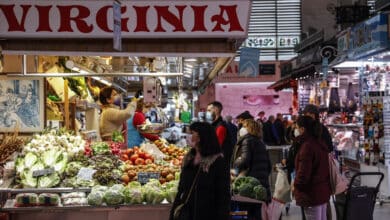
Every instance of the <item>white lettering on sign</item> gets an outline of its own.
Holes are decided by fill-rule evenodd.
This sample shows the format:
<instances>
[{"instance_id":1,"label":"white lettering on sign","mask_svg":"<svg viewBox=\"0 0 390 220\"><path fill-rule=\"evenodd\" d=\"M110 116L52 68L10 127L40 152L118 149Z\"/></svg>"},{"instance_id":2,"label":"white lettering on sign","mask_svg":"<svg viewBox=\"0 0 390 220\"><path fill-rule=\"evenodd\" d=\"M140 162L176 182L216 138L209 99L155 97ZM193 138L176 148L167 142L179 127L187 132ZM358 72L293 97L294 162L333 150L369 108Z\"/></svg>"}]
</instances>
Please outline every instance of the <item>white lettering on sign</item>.
<instances>
[{"instance_id":1,"label":"white lettering on sign","mask_svg":"<svg viewBox=\"0 0 390 220\"><path fill-rule=\"evenodd\" d=\"M215 37L223 37L242 38L247 36L247 30L251 5L251 1L247 0L237 1L232 0L216 1L174 1L163 0L159 1L123 1L121 9L121 25L123 38L132 38L147 37L151 38L168 37L180 38ZM0 38L15 38L19 37L42 38L67 37L80 38L84 37L99 38L112 38L113 26L113 9L111 0L102 1L94 0L77 1L71 0L36 1L30 0L2 0L0 4Z\"/></svg>"}]
</instances>

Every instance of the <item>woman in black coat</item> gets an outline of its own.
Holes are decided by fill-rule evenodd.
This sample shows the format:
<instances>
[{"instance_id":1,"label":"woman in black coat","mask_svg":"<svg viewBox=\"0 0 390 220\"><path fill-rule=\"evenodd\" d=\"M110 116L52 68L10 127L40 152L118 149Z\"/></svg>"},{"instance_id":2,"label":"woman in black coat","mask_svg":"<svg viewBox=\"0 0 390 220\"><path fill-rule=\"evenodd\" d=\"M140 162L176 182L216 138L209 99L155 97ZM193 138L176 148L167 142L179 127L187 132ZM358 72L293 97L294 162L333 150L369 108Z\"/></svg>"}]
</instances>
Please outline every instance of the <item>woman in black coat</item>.
<instances>
[{"instance_id":1,"label":"woman in black coat","mask_svg":"<svg viewBox=\"0 0 390 220\"><path fill-rule=\"evenodd\" d=\"M252 119L247 119L243 121L243 126L239 132L239 139L235 147L232 162L232 169L236 172L238 176L250 176L255 178L259 180L262 186L266 188L268 197L266 202L269 202L271 199L271 195L269 181L269 176L271 172L271 164L268 153L264 144L261 140L261 129L258 123ZM261 219L261 209L260 205L255 204L239 203L238 205L241 210L247 210L249 219Z\"/></svg>"},{"instance_id":2,"label":"woman in black coat","mask_svg":"<svg viewBox=\"0 0 390 220\"><path fill-rule=\"evenodd\" d=\"M268 153L264 144L261 140L260 132L260 128L257 122L252 119L248 119L243 122L243 127L239 130L240 135L239 139L236 146L235 146L232 163L232 168L237 171L237 176L249 176L254 177L260 181L263 187L269 189L269 177L272 168Z\"/></svg>"},{"instance_id":3,"label":"woman in black coat","mask_svg":"<svg viewBox=\"0 0 390 220\"><path fill-rule=\"evenodd\" d=\"M196 122L190 125L191 134L190 145L193 147L185 157L183 162L183 166L181 172L179 185L177 194L170 213L170 219L173 220L174 211L180 204L184 203L189 195L188 201L184 209L188 214L185 220L228 220L230 209L230 180L229 171L219 145L214 129L210 124L203 122ZM195 180L193 191L189 194L192 185Z\"/></svg>"}]
</instances>

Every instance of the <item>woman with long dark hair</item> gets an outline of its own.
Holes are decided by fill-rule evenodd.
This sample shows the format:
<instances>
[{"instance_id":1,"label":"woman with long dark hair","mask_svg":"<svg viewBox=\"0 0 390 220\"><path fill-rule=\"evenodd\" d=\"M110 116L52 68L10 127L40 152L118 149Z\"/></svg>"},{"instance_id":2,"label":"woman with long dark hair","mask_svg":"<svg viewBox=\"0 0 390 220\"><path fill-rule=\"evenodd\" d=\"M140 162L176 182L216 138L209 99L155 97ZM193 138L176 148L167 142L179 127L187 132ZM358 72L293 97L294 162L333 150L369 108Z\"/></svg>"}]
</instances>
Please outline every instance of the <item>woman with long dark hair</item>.
<instances>
[{"instance_id":1,"label":"woman with long dark hair","mask_svg":"<svg viewBox=\"0 0 390 220\"><path fill-rule=\"evenodd\" d=\"M297 121L298 128L301 135L302 144L296 157L295 162L296 176L294 180L294 193L297 205L303 207L305 212L305 216L307 220L326 220L326 206L331 194L328 158L328 148L321 139L322 125L310 116L300 116Z\"/></svg>"},{"instance_id":2,"label":"woman with long dark hair","mask_svg":"<svg viewBox=\"0 0 390 220\"><path fill-rule=\"evenodd\" d=\"M212 219L225 220L229 219L230 203L230 181L229 170L227 166L217 139L214 128L210 124L203 122L195 122L189 126L191 134L188 140L192 148L184 158L177 195L174 202L171 210L170 219L174 219L175 210L179 205L184 204L182 211L186 213L183 218L187 220L197 220Z\"/></svg>"}]
</instances>

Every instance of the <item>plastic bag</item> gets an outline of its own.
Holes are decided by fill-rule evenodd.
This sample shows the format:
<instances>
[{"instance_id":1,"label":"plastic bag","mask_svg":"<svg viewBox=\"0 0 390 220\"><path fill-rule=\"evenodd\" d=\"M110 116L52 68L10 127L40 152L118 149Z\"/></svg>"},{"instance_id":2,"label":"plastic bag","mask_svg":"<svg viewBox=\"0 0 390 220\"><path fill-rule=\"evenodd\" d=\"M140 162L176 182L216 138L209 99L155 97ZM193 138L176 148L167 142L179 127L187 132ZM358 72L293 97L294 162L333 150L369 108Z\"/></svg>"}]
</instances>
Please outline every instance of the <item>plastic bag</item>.
<instances>
[{"instance_id":1,"label":"plastic bag","mask_svg":"<svg viewBox=\"0 0 390 220\"><path fill-rule=\"evenodd\" d=\"M275 188L274 192L273 197L274 198L282 202L286 203L291 201L291 188L289 183L288 182L287 173L283 170L281 168L277 168L278 171L276 180L275 184Z\"/></svg>"},{"instance_id":2,"label":"plastic bag","mask_svg":"<svg viewBox=\"0 0 390 220\"><path fill-rule=\"evenodd\" d=\"M285 205L286 204L273 198L272 201L267 207L266 213L267 213L268 220L279 220L280 217L283 209Z\"/></svg>"}]
</instances>

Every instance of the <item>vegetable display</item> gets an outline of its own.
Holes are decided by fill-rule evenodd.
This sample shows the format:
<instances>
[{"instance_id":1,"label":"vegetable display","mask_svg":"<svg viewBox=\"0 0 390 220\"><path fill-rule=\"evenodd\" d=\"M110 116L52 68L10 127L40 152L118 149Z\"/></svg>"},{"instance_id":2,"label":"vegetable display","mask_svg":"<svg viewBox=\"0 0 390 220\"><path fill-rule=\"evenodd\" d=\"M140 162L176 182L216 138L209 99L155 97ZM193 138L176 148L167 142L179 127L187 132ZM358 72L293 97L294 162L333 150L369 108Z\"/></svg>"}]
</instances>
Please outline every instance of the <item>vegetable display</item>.
<instances>
[{"instance_id":1,"label":"vegetable display","mask_svg":"<svg viewBox=\"0 0 390 220\"><path fill-rule=\"evenodd\" d=\"M236 194L247 197L259 200L266 200L267 196L267 194L266 190L261 184L259 180L253 177L247 176L241 176L237 178L236 178L232 185L233 191Z\"/></svg>"}]
</instances>

